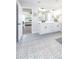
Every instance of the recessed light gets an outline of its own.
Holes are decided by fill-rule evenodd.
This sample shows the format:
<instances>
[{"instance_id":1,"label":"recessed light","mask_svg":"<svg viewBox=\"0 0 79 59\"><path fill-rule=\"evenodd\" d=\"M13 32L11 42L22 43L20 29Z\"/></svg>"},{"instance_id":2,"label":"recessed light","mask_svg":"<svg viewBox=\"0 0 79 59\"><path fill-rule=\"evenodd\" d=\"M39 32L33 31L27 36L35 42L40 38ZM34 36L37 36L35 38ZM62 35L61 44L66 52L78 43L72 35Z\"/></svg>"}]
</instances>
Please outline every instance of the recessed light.
<instances>
[{"instance_id":1,"label":"recessed light","mask_svg":"<svg viewBox=\"0 0 79 59\"><path fill-rule=\"evenodd\" d=\"M45 8L40 8L43 9Z\"/></svg>"},{"instance_id":2,"label":"recessed light","mask_svg":"<svg viewBox=\"0 0 79 59\"><path fill-rule=\"evenodd\" d=\"M58 0L55 1L57 2Z\"/></svg>"},{"instance_id":3,"label":"recessed light","mask_svg":"<svg viewBox=\"0 0 79 59\"><path fill-rule=\"evenodd\" d=\"M38 3L41 3L39 0Z\"/></svg>"},{"instance_id":4,"label":"recessed light","mask_svg":"<svg viewBox=\"0 0 79 59\"><path fill-rule=\"evenodd\" d=\"M53 12L55 9L52 9Z\"/></svg>"}]
</instances>

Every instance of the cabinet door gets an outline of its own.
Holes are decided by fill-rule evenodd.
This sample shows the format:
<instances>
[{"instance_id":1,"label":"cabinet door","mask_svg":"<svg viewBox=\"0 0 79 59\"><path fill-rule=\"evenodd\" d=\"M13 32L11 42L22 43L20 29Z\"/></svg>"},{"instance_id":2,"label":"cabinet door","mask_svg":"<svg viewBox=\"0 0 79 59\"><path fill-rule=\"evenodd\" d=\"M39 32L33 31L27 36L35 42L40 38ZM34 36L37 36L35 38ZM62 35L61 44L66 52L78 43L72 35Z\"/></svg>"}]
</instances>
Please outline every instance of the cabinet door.
<instances>
[{"instance_id":1,"label":"cabinet door","mask_svg":"<svg viewBox=\"0 0 79 59\"><path fill-rule=\"evenodd\" d=\"M47 24L45 23L41 23L43 24L39 24L41 25L40 29L40 33L44 34L47 33Z\"/></svg>"}]
</instances>

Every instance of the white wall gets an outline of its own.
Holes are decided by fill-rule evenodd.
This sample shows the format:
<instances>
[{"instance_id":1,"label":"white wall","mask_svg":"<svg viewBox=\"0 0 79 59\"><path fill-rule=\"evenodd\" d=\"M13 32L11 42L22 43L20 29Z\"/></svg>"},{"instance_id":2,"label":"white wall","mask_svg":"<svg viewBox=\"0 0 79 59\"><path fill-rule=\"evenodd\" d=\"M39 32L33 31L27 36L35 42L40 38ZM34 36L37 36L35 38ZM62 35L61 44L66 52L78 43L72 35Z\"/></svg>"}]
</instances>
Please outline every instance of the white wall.
<instances>
[{"instance_id":1,"label":"white wall","mask_svg":"<svg viewBox=\"0 0 79 59\"><path fill-rule=\"evenodd\" d=\"M37 33L38 31L38 25L37 27L38 23L38 17L37 12L38 14L38 9L37 8L33 8L32 11L32 17L33 15L32 20L32 33Z\"/></svg>"}]
</instances>

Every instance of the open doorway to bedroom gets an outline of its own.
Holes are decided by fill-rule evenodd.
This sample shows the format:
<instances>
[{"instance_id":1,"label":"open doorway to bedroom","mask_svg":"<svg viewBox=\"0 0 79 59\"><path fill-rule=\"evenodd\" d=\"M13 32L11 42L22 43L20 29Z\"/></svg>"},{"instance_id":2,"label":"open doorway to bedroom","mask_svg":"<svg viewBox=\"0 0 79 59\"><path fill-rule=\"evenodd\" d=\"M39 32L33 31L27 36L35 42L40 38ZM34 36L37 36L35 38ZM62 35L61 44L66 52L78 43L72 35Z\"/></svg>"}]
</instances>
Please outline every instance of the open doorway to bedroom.
<instances>
[{"instance_id":1,"label":"open doorway to bedroom","mask_svg":"<svg viewBox=\"0 0 79 59\"><path fill-rule=\"evenodd\" d=\"M23 21L24 19L23 24L23 34L28 34L32 33L32 9L28 8L22 8L23 14Z\"/></svg>"}]
</instances>

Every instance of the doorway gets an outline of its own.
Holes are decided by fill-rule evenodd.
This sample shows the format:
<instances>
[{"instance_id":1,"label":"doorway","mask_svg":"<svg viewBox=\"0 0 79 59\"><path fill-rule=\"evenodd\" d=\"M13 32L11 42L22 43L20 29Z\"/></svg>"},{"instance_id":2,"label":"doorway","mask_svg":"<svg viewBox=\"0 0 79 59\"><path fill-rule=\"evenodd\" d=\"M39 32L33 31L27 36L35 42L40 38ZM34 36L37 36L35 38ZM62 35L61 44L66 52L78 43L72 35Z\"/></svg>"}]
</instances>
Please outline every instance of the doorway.
<instances>
[{"instance_id":1,"label":"doorway","mask_svg":"<svg viewBox=\"0 0 79 59\"><path fill-rule=\"evenodd\" d=\"M23 20L24 18L23 25L23 34L28 34L32 33L32 9L28 8L23 8Z\"/></svg>"}]
</instances>

